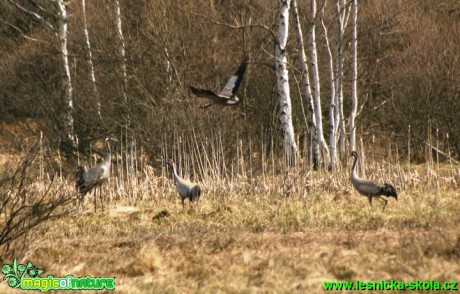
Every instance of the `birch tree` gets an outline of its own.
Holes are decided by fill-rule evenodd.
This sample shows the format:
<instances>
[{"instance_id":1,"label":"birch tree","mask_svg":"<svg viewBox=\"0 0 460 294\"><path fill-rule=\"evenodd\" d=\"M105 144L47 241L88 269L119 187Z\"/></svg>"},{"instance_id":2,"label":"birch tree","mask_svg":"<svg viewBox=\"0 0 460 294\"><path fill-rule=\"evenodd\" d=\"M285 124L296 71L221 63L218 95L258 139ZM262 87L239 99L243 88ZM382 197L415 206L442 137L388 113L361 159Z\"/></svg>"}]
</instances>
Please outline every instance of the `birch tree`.
<instances>
[{"instance_id":1,"label":"birch tree","mask_svg":"<svg viewBox=\"0 0 460 294\"><path fill-rule=\"evenodd\" d=\"M74 109L73 100L73 91L68 54L68 25L67 9L63 0L59 0L55 1L58 14L57 17L57 29L52 22L48 21L44 16L37 12L30 10L23 6L12 0L7 0L18 9L36 20L52 31L57 38L58 42L59 57L61 65L61 95L63 104L62 111L60 114L60 120L62 132L61 139L64 144L65 148L68 152L76 147L75 141L73 113ZM39 11L49 15L45 8L39 6Z\"/></svg>"},{"instance_id":2,"label":"birch tree","mask_svg":"<svg viewBox=\"0 0 460 294\"><path fill-rule=\"evenodd\" d=\"M75 142L74 131L74 123L72 114L74 110L73 101L73 96L72 79L71 79L69 62L68 53L68 40L67 35L68 31L67 24L68 21L67 16L66 6L63 0L57 0L58 12L59 12L58 23L58 35L60 47L60 56L63 69L62 83L64 106L65 104L63 115L63 128L65 139L72 147L76 146Z\"/></svg>"},{"instance_id":3,"label":"birch tree","mask_svg":"<svg viewBox=\"0 0 460 294\"><path fill-rule=\"evenodd\" d=\"M331 45L329 41L328 30L324 22L324 9L326 5L326 1L324 4L321 15L321 23L323 28L325 40L327 56L330 85L330 133L329 142L331 162L329 166L330 170L335 170L336 164L341 162L337 160L337 140L339 143L339 155L343 158L345 151L345 126L343 110L343 58L343 36L348 18L349 12L347 14L345 0L336 0L336 14L338 26L337 41L335 60L335 67L334 64L334 58L332 52Z\"/></svg>"},{"instance_id":4,"label":"birch tree","mask_svg":"<svg viewBox=\"0 0 460 294\"><path fill-rule=\"evenodd\" d=\"M90 42L88 28L86 16L86 0L81 0L82 12L84 31L84 32L87 54L86 60L90 71L90 78L92 85L92 90L94 98L96 105L96 110L99 118L102 119L101 112L101 105L97 87L95 74L93 61L92 57L91 44Z\"/></svg>"},{"instance_id":5,"label":"birch tree","mask_svg":"<svg viewBox=\"0 0 460 294\"><path fill-rule=\"evenodd\" d=\"M335 89L335 76L333 56L329 40L328 31L327 27L324 22L324 9L327 3L325 3L322 10L321 19L321 23L323 28L327 54L328 68L329 72L330 88L330 134L329 140L330 154L330 164L329 166L330 170L334 170L337 159L336 158L336 151L337 143L336 145L337 131L336 119L337 105L337 99Z\"/></svg>"},{"instance_id":6,"label":"birch tree","mask_svg":"<svg viewBox=\"0 0 460 294\"><path fill-rule=\"evenodd\" d=\"M116 25L118 41L117 47L119 56L121 59L121 67L123 83L122 84L122 93L123 101L126 108L128 104L127 90L128 86L127 68L126 63L125 41L124 39L122 27L121 10L119 0L114 0L114 7L115 11Z\"/></svg>"},{"instance_id":7,"label":"birch tree","mask_svg":"<svg viewBox=\"0 0 460 294\"><path fill-rule=\"evenodd\" d=\"M312 91L314 110L317 132L317 140L319 144L321 152L321 156L324 164L329 160L329 150L325 141L323 132L322 117L322 110L320 98L320 82L317 57L316 40L316 19L317 11L316 0L311 0L311 24L309 30L309 41L312 76L313 83L312 86Z\"/></svg>"},{"instance_id":8,"label":"birch tree","mask_svg":"<svg viewBox=\"0 0 460 294\"><path fill-rule=\"evenodd\" d=\"M349 8L347 12L347 7L346 0L337 0L336 5L336 12L338 24L337 39L336 66L336 72L335 70L336 78L336 88L335 92L337 97L336 102L337 107L336 112L336 117L335 122L338 133L337 133L339 141L339 149L340 157L343 158L345 151L345 126L344 122L343 101L343 80L344 76L343 69L343 61L344 57L343 52L343 39L344 31L347 25L349 13Z\"/></svg>"},{"instance_id":9,"label":"birch tree","mask_svg":"<svg viewBox=\"0 0 460 294\"><path fill-rule=\"evenodd\" d=\"M358 4L358 0L353 0L352 5L352 24L353 28L352 39L352 93L351 100L352 104L351 109L349 120L350 144L350 150L356 150L356 142L355 121L357 110L358 99L357 92L357 80L358 76L357 67L357 26Z\"/></svg>"},{"instance_id":10,"label":"birch tree","mask_svg":"<svg viewBox=\"0 0 460 294\"><path fill-rule=\"evenodd\" d=\"M294 18L294 27L297 38L297 42L299 54L299 62L301 67L302 75L302 85L305 97L307 109L307 122L310 134L310 140L311 144L312 156L313 169L316 170L319 168L319 145L318 141L316 124L315 119L315 115L313 107L313 101L310 83L309 73L307 63L307 58L305 53L304 44L300 22L298 13L297 0L292 0L292 10Z\"/></svg>"},{"instance_id":11,"label":"birch tree","mask_svg":"<svg viewBox=\"0 0 460 294\"><path fill-rule=\"evenodd\" d=\"M278 31L275 42L275 63L277 84L278 92L280 96L279 109L279 118L283 135L285 156L288 162L289 166L296 166L297 146L295 141L294 128L292 122L292 108L291 104L288 71L286 66L287 62L286 53L286 46L288 35L290 0L279 0L279 14Z\"/></svg>"}]
</instances>

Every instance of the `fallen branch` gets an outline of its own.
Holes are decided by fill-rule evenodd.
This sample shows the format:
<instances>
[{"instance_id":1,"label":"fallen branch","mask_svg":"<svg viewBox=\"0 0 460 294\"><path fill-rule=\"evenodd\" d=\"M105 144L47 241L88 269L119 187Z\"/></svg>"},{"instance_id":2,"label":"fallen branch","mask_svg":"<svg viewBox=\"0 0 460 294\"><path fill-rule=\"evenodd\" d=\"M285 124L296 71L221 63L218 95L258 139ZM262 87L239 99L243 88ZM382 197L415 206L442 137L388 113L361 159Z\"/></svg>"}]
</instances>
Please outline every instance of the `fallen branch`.
<instances>
[{"instance_id":1,"label":"fallen branch","mask_svg":"<svg viewBox=\"0 0 460 294\"><path fill-rule=\"evenodd\" d=\"M448 154L447 153L442 151L436 147L432 145L427 142L424 143L427 145L434 151L438 154L440 154L450 160L457 164L460 162L454 159Z\"/></svg>"}]
</instances>

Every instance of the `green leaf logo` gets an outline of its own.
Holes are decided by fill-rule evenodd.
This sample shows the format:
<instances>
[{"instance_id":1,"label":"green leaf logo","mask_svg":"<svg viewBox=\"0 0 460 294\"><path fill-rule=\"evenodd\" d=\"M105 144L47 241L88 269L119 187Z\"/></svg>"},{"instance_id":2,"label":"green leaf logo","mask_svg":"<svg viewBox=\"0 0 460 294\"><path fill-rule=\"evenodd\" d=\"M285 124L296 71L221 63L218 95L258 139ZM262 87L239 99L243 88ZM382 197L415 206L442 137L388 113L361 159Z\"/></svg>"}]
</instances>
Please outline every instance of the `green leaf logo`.
<instances>
[{"instance_id":1,"label":"green leaf logo","mask_svg":"<svg viewBox=\"0 0 460 294\"><path fill-rule=\"evenodd\" d=\"M19 280L15 277L10 277L8 281L8 285L13 288L14 288L18 287L20 283L19 284Z\"/></svg>"},{"instance_id":2,"label":"green leaf logo","mask_svg":"<svg viewBox=\"0 0 460 294\"><path fill-rule=\"evenodd\" d=\"M8 285L13 288L15 288L19 287L20 283L20 278L18 268L17 261L18 260L14 259L13 264L13 266L6 264L2 266L2 272L4 275L3 280L8 280Z\"/></svg>"},{"instance_id":3,"label":"green leaf logo","mask_svg":"<svg viewBox=\"0 0 460 294\"><path fill-rule=\"evenodd\" d=\"M22 272L26 269L25 265L21 264L18 265L18 269L21 273Z\"/></svg>"},{"instance_id":4,"label":"green leaf logo","mask_svg":"<svg viewBox=\"0 0 460 294\"><path fill-rule=\"evenodd\" d=\"M6 265L3 265L2 269L2 273L5 275L6 275L12 272L12 269L10 265L8 264L4 264Z\"/></svg>"},{"instance_id":5,"label":"green leaf logo","mask_svg":"<svg viewBox=\"0 0 460 294\"><path fill-rule=\"evenodd\" d=\"M13 288L17 288L20 286L22 279L28 276L32 278L40 277L44 270L36 268L30 261L26 265L17 263L16 257L13 261L13 265L5 264L2 267L2 272L4 275L3 280L7 280L8 285Z\"/></svg>"}]
</instances>

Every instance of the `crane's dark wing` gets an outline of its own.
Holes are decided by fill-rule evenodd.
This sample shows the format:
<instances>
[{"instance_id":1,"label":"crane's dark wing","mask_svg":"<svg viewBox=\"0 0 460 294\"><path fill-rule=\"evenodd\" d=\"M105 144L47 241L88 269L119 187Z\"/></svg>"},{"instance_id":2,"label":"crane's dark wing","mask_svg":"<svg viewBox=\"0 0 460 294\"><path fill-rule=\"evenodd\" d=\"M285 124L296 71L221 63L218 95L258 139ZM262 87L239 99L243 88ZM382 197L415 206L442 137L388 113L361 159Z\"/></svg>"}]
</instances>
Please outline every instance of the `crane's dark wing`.
<instances>
[{"instance_id":1,"label":"crane's dark wing","mask_svg":"<svg viewBox=\"0 0 460 294\"><path fill-rule=\"evenodd\" d=\"M189 86L192 92L196 95L200 97L211 99L213 103L200 106L202 108L207 108L213 104L214 104L225 105L223 106L230 104L227 102L231 102L234 100L229 100L231 99L225 97L221 97L217 95L213 92L209 90L203 89L198 89L191 86Z\"/></svg>"},{"instance_id":2,"label":"crane's dark wing","mask_svg":"<svg viewBox=\"0 0 460 294\"><path fill-rule=\"evenodd\" d=\"M396 189L392 185L388 183L384 183L381 187L381 194L387 196L392 196L396 198L397 200L397 193Z\"/></svg>"},{"instance_id":3,"label":"crane's dark wing","mask_svg":"<svg viewBox=\"0 0 460 294\"><path fill-rule=\"evenodd\" d=\"M189 86L190 89L194 95L205 98L212 99L219 99L222 97L220 97L213 92L213 91L205 89L199 89L192 86Z\"/></svg>"},{"instance_id":4,"label":"crane's dark wing","mask_svg":"<svg viewBox=\"0 0 460 294\"><path fill-rule=\"evenodd\" d=\"M360 178L356 183L355 181L355 187L358 191L361 194L367 196L371 195L372 196L376 196L380 194L381 189L380 185L372 181Z\"/></svg>"},{"instance_id":5,"label":"crane's dark wing","mask_svg":"<svg viewBox=\"0 0 460 294\"><path fill-rule=\"evenodd\" d=\"M234 96L238 89L240 85L247 67L248 61L247 59L244 59L237 70L234 75L232 75L227 83L219 94L219 96L230 97Z\"/></svg>"},{"instance_id":6,"label":"crane's dark wing","mask_svg":"<svg viewBox=\"0 0 460 294\"><path fill-rule=\"evenodd\" d=\"M76 185L75 185L77 190L81 190L84 189L85 179L86 168L82 167L83 166L78 166L75 172L75 176L77 181L76 180Z\"/></svg>"}]
</instances>

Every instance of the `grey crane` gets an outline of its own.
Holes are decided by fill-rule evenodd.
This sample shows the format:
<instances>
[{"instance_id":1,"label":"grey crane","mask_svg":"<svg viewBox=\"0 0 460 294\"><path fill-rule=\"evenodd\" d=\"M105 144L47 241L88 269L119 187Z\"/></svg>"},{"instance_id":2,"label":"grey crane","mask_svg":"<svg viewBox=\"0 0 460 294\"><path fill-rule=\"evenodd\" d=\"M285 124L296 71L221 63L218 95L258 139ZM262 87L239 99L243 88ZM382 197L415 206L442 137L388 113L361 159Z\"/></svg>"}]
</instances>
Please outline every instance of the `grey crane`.
<instances>
[{"instance_id":1,"label":"grey crane","mask_svg":"<svg viewBox=\"0 0 460 294\"><path fill-rule=\"evenodd\" d=\"M183 179L178 175L176 167L174 161L171 159L165 162L172 168L175 180L176 186L176 188L181 199L183 210L185 207L185 199L189 199L190 203L194 201L198 201L201 195L201 189L199 185L191 182L187 180Z\"/></svg>"},{"instance_id":2,"label":"grey crane","mask_svg":"<svg viewBox=\"0 0 460 294\"><path fill-rule=\"evenodd\" d=\"M350 181L351 179L352 184L359 193L367 197L372 208L372 198L376 198L381 200L384 202L383 211L387 204L388 200L381 198L381 196L390 197L394 197L397 201L397 193L395 188L389 183L379 184L372 181L360 178L356 173L356 164L359 156L356 151L352 151L350 156L354 157L354 160L351 172Z\"/></svg>"},{"instance_id":3,"label":"grey crane","mask_svg":"<svg viewBox=\"0 0 460 294\"><path fill-rule=\"evenodd\" d=\"M226 106L236 105L240 102L240 98L235 95L240 85L248 63L248 59L246 56L237 70L234 75L232 75L222 90L217 94L210 90L204 89L199 89L189 85L189 87L194 95L212 100L212 103L206 104L199 107L204 108L209 107L214 104Z\"/></svg>"},{"instance_id":4,"label":"grey crane","mask_svg":"<svg viewBox=\"0 0 460 294\"><path fill-rule=\"evenodd\" d=\"M75 175L77 179L76 183L76 187L80 194L80 205L83 198L86 194L94 188L99 187L99 193L101 200L102 206L103 208L102 194L101 187L108 179L110 174L111 160L111 150L109 142L110 138L106 138L105 141L107 152L105 158L102 162L95 166L87 170L81 166L77 167ZM94 202L95 212L97 211L96 204L97 197L95 193L94 198Z\"/></svg>"}]
</instances>

